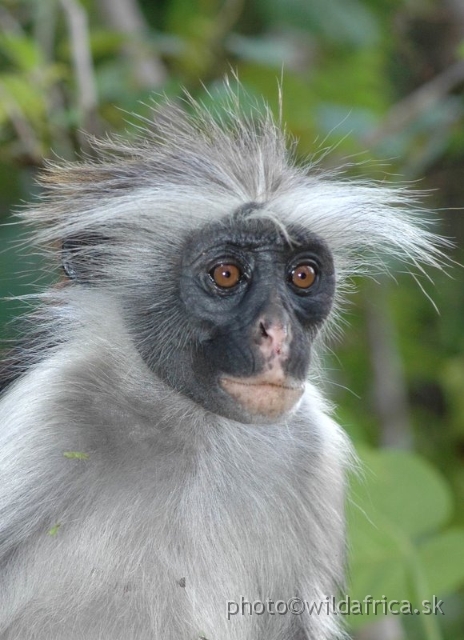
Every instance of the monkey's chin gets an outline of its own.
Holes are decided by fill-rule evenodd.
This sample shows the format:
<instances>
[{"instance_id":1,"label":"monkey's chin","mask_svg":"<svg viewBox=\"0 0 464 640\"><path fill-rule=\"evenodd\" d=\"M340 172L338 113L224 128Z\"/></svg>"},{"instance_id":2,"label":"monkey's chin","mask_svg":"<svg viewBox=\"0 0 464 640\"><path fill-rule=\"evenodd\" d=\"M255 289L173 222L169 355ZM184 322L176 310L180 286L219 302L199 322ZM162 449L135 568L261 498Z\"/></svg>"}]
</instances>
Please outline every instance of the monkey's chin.
<instances>
[{"instance_id":1,"label":"monkey's chin","mask_svg":"<svg viewBox=\"0 0 464 640\"><path fill-rule=\"evenodd\" d=\"M301 398L304 392L304 383L287 378L281 381L268 381L265 376L258 376L247 378L234 378L229 376L221 378L220 383L223 389L243 408L254 417L263 417L269 419L275 419L292 410Z\"/></svg>"}]
</instances>

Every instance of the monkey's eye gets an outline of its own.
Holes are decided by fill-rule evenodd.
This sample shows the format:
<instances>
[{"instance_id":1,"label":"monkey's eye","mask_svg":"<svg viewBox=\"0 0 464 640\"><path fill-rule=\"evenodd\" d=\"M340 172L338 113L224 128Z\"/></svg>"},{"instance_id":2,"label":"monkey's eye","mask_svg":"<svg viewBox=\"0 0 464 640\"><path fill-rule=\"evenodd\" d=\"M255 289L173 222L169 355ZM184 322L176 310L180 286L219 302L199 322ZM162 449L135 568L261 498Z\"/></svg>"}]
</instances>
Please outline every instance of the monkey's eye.
<instances>
[{"instance_id":1,"label":"monkey's eye","mask_svg":"<svg viewBox=\"0 0 464 640\"><path fill-rule=\"evenodd\" d=\"M297 288L304 291L310 289L315 284L318 274L317 266L312 262L302 262L291 268L291 269L288 275L288 281Z\"/></svg>"},{"instance_id":2,"label":"monkey's eye","mask_svg":"<svg viewBox=\"0 0 464 640\"><path fill-rule=\"evenodd\" d=\"M243 274L239 267L236 264L222 263L215 266L209 273L210 276L217 286L223 289L230 289L236 286L241 281Z\"/></svg>"}]
</instances>

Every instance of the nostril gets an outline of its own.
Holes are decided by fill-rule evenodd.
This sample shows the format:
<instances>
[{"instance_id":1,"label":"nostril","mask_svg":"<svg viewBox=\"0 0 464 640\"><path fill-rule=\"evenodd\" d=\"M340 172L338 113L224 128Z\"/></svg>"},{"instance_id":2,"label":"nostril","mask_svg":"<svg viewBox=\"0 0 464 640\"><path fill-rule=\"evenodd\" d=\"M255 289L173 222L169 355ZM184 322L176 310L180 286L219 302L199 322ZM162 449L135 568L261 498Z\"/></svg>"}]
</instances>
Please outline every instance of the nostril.
<instances>
[{"instance_id":1,"label":"nostril","mask_svg":"<svg viewBox=\"0 0 464 640\"><path fill-rule=\"evenodd\" d=\"M260 332L262 337L268 337L268 333L267 332L263 322L260 322L259 326Z\"/></svg>"}]
</instances>

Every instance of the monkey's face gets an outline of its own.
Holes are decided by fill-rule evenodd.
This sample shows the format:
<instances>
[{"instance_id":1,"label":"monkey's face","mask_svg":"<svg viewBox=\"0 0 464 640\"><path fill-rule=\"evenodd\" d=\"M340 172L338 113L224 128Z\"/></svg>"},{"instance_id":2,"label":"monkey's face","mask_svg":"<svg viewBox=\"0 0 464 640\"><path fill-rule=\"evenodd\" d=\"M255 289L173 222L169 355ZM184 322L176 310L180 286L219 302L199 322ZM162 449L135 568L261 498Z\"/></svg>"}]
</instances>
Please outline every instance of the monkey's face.
<instances>
[{"instance_id":1,"label":"monkey's face","mask_svg":"<svg viewBox=\"0 0 464 640\"><path fill-rule=\"evenodd\" d=\"M269 422L294 409L302 395L309 367L312 342L329 313L333 300L335 285L334 265L330 251L322 239L302 228L285 228L251 203L229 217L196 230L183 242L177 235L175 244L157 245L148 237L140 253L146 260L142 276L134 269L137 279L122 288L127 323L139 352L149 367L172 388L214 413L243 422ZM111 262L106 273L102 268L106 263L104 250L109 240L96 235L66 239L63 245L63 266L68 277L80 286L95 287L114 279L116 295L120 295L120 274Z\"/></svg>"},{"instance_id":2,"label":"monkey's face","mask_svg":"<svg viewBox=\"0 0 464 640\"><path fill-rule=\"evenodd\" d=\"M311 343L331 308L335 284L333 261L327 246L320 238L300 230L289 229L289 237L267 218L235 216L228 221L212 225L191 237L185 246L180 271L179 295L187 320L185 329L190 337L182 356L169 363L176 368L163 374L170 384L209 410L227 417L246 422L272 421L295 407L302 395L310 361Z\"/></svg>"}]
</instances>

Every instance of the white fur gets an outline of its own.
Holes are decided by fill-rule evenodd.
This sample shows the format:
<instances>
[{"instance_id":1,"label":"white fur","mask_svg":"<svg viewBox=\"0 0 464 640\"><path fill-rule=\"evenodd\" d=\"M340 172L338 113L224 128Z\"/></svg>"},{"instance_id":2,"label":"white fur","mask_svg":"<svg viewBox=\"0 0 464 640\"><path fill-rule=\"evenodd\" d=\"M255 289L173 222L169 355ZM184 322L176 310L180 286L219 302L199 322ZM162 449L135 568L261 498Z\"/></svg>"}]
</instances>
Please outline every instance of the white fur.
<instances>
[{"instance_id":1,"label":"white fur","mask_svg":"<svg viewBox=\"0 0 464 640\"><path fill-rule=\"evenodd\" d=\"M165 310L165 326L183 319L165 307L169 281L159 275L167 256L177 256L190 233L211 221L219 221L250 200L262 205L253 215L271 218L291 235L291 225L299 224L323 237L334 254L339 287L352 275L381 262L380 254L435 264L441 259L433 237L426 229L407 192L376 184L350 182L325 176L312 167L296 168L285 149L285 139L266 114L257 124L233 114L228 126L199 109L191 120L172 107L174 116L153 131L145 131L133 146L119 140L102 144L98 161L50 169L43 204L22 214L23 219L37 226L36 240L56 261L63 238L95 233L106 239L98 262L99 286L69 286L42 296L44 337L35 342L30 360L34 362L0 399L0 640L332 640L343 636L336 616L236 616L227 621L226 601L302 598L311 602L336 593L343 580L344 548L343 500L345 470L351 459L351 447L315 387L310 382L296 412L278 424L248 425L212 415L166 386L147 366L135 349L130 330L131 311L141 286L153 286L153 306ZM168 344L162 356L169 361L173 347ZM74 460L68 452L86 454Z\"/></svg>"}]
</instances>

